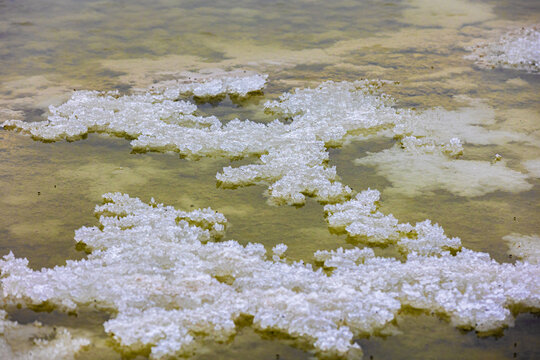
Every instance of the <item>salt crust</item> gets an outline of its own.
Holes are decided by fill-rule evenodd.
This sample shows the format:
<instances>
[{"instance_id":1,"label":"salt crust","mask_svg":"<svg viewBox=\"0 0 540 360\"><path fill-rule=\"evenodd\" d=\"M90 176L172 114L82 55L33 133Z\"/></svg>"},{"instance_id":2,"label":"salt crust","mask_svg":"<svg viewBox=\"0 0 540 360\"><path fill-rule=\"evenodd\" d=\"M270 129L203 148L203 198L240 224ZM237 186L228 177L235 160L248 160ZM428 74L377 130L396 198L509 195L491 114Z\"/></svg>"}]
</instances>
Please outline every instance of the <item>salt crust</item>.
<instances>
[{"instance_id":1,"label":"salt crust","mask_svg":"<svg viewBox=\"0 0 540 360\"><path fill-rule=\"evenodd\" d=\"M497 191L504 191L515 193L529 190L534 186L526 181L530 176L508 168L504 159L493 163L486 161L453 159L446 154L454 152L458 147L447 144L441 146L427 140L408 137L402 140L401 144L377 153L369 153L365 157L355 160L355 164L377 167L377 172L386 177L392 184L390 191L398 192L410 196L424 195L439 189L443 189L459 196L470 197L480 196Z\"/></svg>"},{"instance_id":2,"label":"salt crust","mask_svg":"<svg viewBox=\"0 0 540 360\"><path fill-rule=\"evenodd\" d=\"M531 73L538 73L540 70L540 31L538 30L539 24L510 31L501 36L498 40L492 41L484 41L474 46L466 48L473 53L464 57L471 60L481 67L488 68L504 68L522 70Z\"/></svg>"},{"instance_id":3,"label":"salt crust","mask_svg":"<svg viewBox=\"0 0 540 360\"><path fill-rule=\"evenodd\" d=\"M0 310L0 358L7 360L41 360L45 359L66 360L74 359L74 355L84 347L90 344L89 340L82 338L72 338L67 329L61 328L56 331L54 339L50 340L40 339L35 339L33 345L30 350L22 352L18 351L14 351L5 338L7 336L17 336L17 332L22 332L22 335L25 335L25 330L30 330L27 328L37 328L42 327L40 323L21 325L16 322L7 320L7 314L4 310Z\"/></svg>"},{"instance_id":4,"label":"salt crust","mask_svg":"<svg viewBox=\"0 0 540 360\"><path fill-rule=\"evenodd\" d=\"M235 332L234 320L243 315L252 315L254 327L261 330L278 330L311 342L318 351L343 354L360 349L352 340L356 334L373 334L393 320L403 305L447 315L453 325L485 331L512 324L513 318L509 308L517 305L536 309L540 308L539 265L526 262L499 265L486 254L464 249L454 256L447 252L432 256L410 253L406 262L376 256L370 248L315 252L315 256L330 273L301 262L287 262L282 256L287 247L279 245L274 248L274 260L268 260L262 244L241 245L235 241L207 242L222 233L225 221L223 216L208 209L185 212L158 204L144 204L139 199L116 193L105 195L106 203L96 208L102 226L76 230L75 240L85 242L92 250L87 259L67 261L66 265L39 271L29 269L27 260L17 258L11 253L0 260L1 284L5 301L37 305L45 301L64 309L72 310L78 307L93 306L111 313L112 318L104 324L105 330L126 347L151 346L151 357L158 358L189 350L201 333L221 341ZM378 195L371 190L355 201L373 202ZM427 229L425 236L440 235L440 231Z\"/></svg>"},{"instance_id":5,"label":"salt crust","mask_svg":"<svg viewBox=\"0 0 540 360\"><path fill-rule=\"evenodd\" d=\"M537 234L527 235L523 235L515 233L508 234L502 238L508 243L509 249L508 253L519 258L535 264L540 264L540 238Z\"/></svg>"},{"instance_id":6,"label":"salt crust","mask_svg":"<svg viewBox=\"0 0 540 360\"><path fill-rule=\"evenodd\" d=\"M493 111L483 103L467 99L471 106L457 111L431 110L421 113L410 110L393 108L394 100L379 90L387 81L326 82L313 89L299 89L282 95L279 100L265 103L266 110L293 120L290 124L276 120L268 124L236 119L224 125L215 116L203 117L195 115L198 106L190 102L177 99L182 94L188 93L200 96L214 96L228 92L243 95L261 88L266 80L266 75L222 76L190 83L170 82L144 92L122 96L117 93L102 93L91 91L75 92L69 101L58 107L51 106L48 121L29 123L18 120L5 121L2 126L19 130L41 140L76 139L89 132L104 132L132 138L131 144L137 150L175 151L187 157L223 156L235 159L247 156L258 156L258 163L235 167L226 167L215 177L224 186L242 186L261 183L268 185L267 195L272 204L303 204L307 194L323 202L338 202L349 199L354 192L340 181L335 168L327 165L329 157L327 147L341 144L351 135L371 136L375 134L398 137L406 151L401 152L396 148L369 156L357 162L375 166L397 186L415 194L423 189L443 188L463 196L474 196L497 190L523 191L531 187L525 180L526 176L509 169L502 163L497 167L489 167L489 162L458 160L451 159L463 152L463 142L477 144L505 143L512 141L533 142L526 135L497 130L489 130L481 126L495 123ZM425 167L424 182L411 187L401 185L405 163L411 169Z\"/></svg>"},{"instance_id":7,"label":"salt crust","mask_svg":"<svg viewBox=\"0 0 540 360\"><path fill-rule=\"evenodd\" d=\"M257 89L264 84L265 76L254 75L243 78L222 78L201 83L183 84L132 95L120 96L116 93L101 93L90 91L75 92L69 101L58 107L51 106L48 121L28 123L17 120L5 121L2 126L19 130L41 140L76 139L89 132L105 132L135 138L131 143L135 149L142 150L176 151L186 156L223 156L235 158L253 155L260 156L259 163L247 165L236 168L227 167L215 177L225 185L234 186L261 183L269 184L268 195L273 203L304 204L306 194L327 202L336 202L347 198L352 194L352 190L338 181L335 167L326 166L329 157L326 146L341 142L348 133L362 131L373 132L385 126L392 126L396 120L396 112L390 105L390 98L376 93L382 82L372 81L345 82L341 83L327 82L314 89L306 89L283 95L280 100L266 104L267 109L294 119L290 125L276 120L268 124L263 124L235 119L224 125L215 117L202 117L194 115L197 107L188 101L176 101L180 93L191 92L199 96L233 91L240 94Z\"/></svg>"},{"instance_id":8,"label":"salt crust","mask_svg":"<svg viewBox=\"0 0 540 360\"><path fill-rule=\"evenodd\" d=\"M356 195L355 199L337 205L326 205L324 208L330 228L344 229L350 236L362 236L369 244L388 244L397 243L398 248L405 253L415 252L422 255L431 255L440 254L444 251L461 249L461 242L459 238L448 238L440 226L428 220L418 223L413 227L408 223L400 224L393 215L385 215L378 211L376 204L380 198L380 191L368 189Z\"/></svg>"}]
</instances>

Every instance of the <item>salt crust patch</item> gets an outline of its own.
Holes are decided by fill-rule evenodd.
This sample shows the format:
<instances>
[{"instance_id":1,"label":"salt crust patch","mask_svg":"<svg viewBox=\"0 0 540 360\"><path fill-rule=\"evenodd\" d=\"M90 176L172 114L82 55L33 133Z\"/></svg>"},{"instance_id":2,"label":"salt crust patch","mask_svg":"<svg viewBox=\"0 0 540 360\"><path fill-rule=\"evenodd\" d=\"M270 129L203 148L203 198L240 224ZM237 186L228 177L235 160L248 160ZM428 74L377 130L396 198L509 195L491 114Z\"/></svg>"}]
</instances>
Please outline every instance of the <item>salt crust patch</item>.
<instances>
[{"instance_id":1,"label":"salt crust patch","mask_svg":"<svg viewBox=\"0 0 540 360\"><path fill-rule=\"evenodd\" d=\"M224 125L215 116L203 117L195 115L198 106L190 102L178 100L179 94L193 94L200 97L210 97L228 93L244 96L263 87L267 79L266 75L250 74L241 76L220 74L189 83L178 81L158 84L156 88L126 96L92 91L75 92L69 101L57 107L51 106L48 120L41 122L28 123L18 120L5 121L2 126L16 129L42 140L76 139L89 132L103 132L133 138L131 145L138 150L176 151L188 157L221 156L236 158L258 155L257 163L236 167L226 167L215 177L224 186L267 185L269 201L274 204L303 204L307 195L324 202L338 202L349 199L354 191L340 182L335 168L327 165L329 157L327 147L341 144L350 136L398 136L408 151L401 152L397 149L371 155L357 162L377 166L380 173L387 176L396 186L414 194L423 189L443 188L463 196L475 196L498 190L515 192L528 189L530 185L523 180L526 176L509 169L502 163L497 167L490 167L490 162L455 160L450 158L463 152L462 142L482 145L495 143L502 144L514 141L532 143L536 140L527 135L499 130L488 130L483 125L495 125L493 110L480 102L465 98L471 106L455 111L431 110L421 113L406 109L393 109L394 100L380 91L386 81L326 82L315 88L299 89L282 95L279 100L266 103L265 108L279 116L293 119L290 124L276 120L268 124L263 124L235 119ZM403 160L407 160L411 169L426 168L419 184L413 187L401 186L404 168ZM484 172L474 171L479 166ZM499 182L499 177L508 177L504 180ZM470 178L474 186L469 188Z\"/></svg>"},{"instance_id":2,"label":"salt crust patch","mask_svg":"<svg viewBox=\"0 0 540 360\"><path fill-rule=\"evenodd\" d=\"M391 322L403 305L447 315L454 326L486 331L512 324L514 319L508 307L540 308L540 265L517 261L515 265L497 263L486 254L464 249L454 256L447 252L432 256L410 253L406 262L376 257L371 249L355 249L315 252L316 260L323 262L329 273L300 262L289 262L283 257L286 247L280 244L274 248L274 260L268 260L262 244L241 245L235 241L208 242L223 233L225 220L223 216L209 209L184 212L155 203L145 204L138 199L117 193L105 195L106 203L96 208L102 227L83 227L76 231L75 240L85 242L92 250L87 259L72 261L52 269L30 270L27 259L18 259L11 253L0 260L1 284L5 301L11 303L39 304L45 301L67 310L90 305L111 313L112 318L103 325L123 346L134 348L144 345L151 346L151 357L159 358L190 350L201 333L221 341L236 332L234 320L243 315L253 315L253 327L262 330L277 330L308 341L319 351L343 354L360 350L353 340L355 335L376 333ZM366 197L373 201L376 194L368 191Z\"/></svg>"},{"instance_id":3,"label":"salt crust patch","mask_svg":"<svg viewBox=\"0 0 540 360\"><path fill-rule=\"evenodd\" d=\"M508 253L515 256L519 258L535 264L540 264L540 237L536 234L528 235L524 235L513 233L502 237L508 243L509 249Z\"/></svg>"},{"instance_id":4,"label":"salt crust patch","mask_svg":"<svg viewBox=\"0 0 540 360\"><path fill-rule=\"evenodd\" d=\"M25 339L32 333L33 329L41 327L40 323L21 325L16 322L7 320L7 314L4 310L0 310L0 358L8 360L41 360L45 359L66 360L74 359L75 354L80 351L83 347L90 344L89 340L82 338L72 338L71 334L64 328L57 329L54 339L50 340L40 339L35 339L30 349L26 351L14 351L6 339L6 337L24 337Z\"/></svg>"},{"instance_id":5,"label":"salt crust patch","mask_svg":"<svg viewBox=\"0 0 540 360\"><path fill-rule=\"evenodd\" d=\"M507 32L498 39L489 41L484 41L474 46L466 48L473 53L464 57L471 60L481 67L488 68L496 68L496 67L521 70L531 73L538 73L540 70L540 37L539 24L534 26L524 27Z\"/></svg>"},{"instance_id":6,"label":"salt crust patch","mask_svg":"<svg viewBox=\"0 0 540 360\"><path fill-rule=\"evenodd\" d=\"M523 162L523 164L525 168L531 176L538 178L540 178L540 159L534 159L532 160L527 160Z\"/></svg>"},{"instance_id":7,"label":"salt crust patch","mask_svg":"<svg viewBox=\"0 0 540 360\"><path fill-rule=\"evenodd\" d=\"M515 193L530 190L533 185L527 182L529 175L507 168L504 159L493 163L486 161L453 159L447 156L444 148L431 145L413 144L409 141L377 153L369 153L365 157L355 160L355 164L360 165L374 166L378 174L385 176L392 183L391 192L397 192L410 196L416 196L428 194L440 188L459 196L470 197L481 196L496 191L504 191ZM419 143L415 139L414 143Z\"/></svg>"},{"instance_id":8,"label":"salt crust patch","mask_svg":"<svg viewBox=\"0 0 540 360\"><path fill-rule=\"evenodd\" d=\"M488 129L497 125L495 111L482 101L464 96L456 96L455 99L467 105L456 110L447 110L439 108L431 109L422 112L412 111L402 111L402 122L398 122L394 131L397 135L406 136L414 136L420 138L427 138L442 144L450 142L454 137L466 144L481 145L489 145L494 144L501 145L513 142L520 142L534 145L538 144L539 139L523 133L501 130Z\"/></svg>"},{"instance_id":9,"label":"salt crust patch","mask_svg":"<svg viewBox=\"0 0 540 360\"><path fill-rule=\"evenodd\" d=\"M390 244L397 243L399 250L405 253L415 252L422 255L431 255L440 254L444 251L461 249L461 242L459 238L448 238L440 226L428 220L418 223L414 227L407 223L400 224L393 215L385 215L378 211L376 203L380 200L380 191L368 189L356 195L354 199L340 204L332 205L326 205L324 208L330 228L343 229L351 236L362 236L369 244Z\"/></svg>"},{"instance_id":10,"label":"salt crust patch","mask_svg":"<svg viewBox=\"0 0 540 360\"><path fill-rule=\"evenodd\" d=\"M352 190L338 181L335 167L326 166L329 155L325 146L341 143L350 132L376 132L382 128L393 126L397 119L396 110L391 107L391 99L377 92L383 82L371 81L345 82L341 83L327 82L314 89L305 89L283 95L280 100L266 104L267 109L283 116L290 116L293 120L291 124L275 121L268 124L263 124L235 119L224 125L215 117L201 117L193 114L197 109L195 104L185 101L177 101L179 93L192 93L201 96L211 96L228 92L243 94L260 89L267 77L260 75L251 75L243 78L232 77L187 84L183 83L132 95L120 96L116 93L101 93L89 91L76 92L69 101L58 107L51 106L48 121L28 123L17 120L5 121L2 126L16 129L42 140L76 139L89 132L104 132L135 138L131 143L135 149L144 150L176 151L189 157L208 156L223 156L235 158L253 155L260 156L258 163L235 168L227 167L215 177L226 186L239 186L257 183L269 184L268 193L271 203L301 204L305 202L305 195L313 196L322 201L335 202L348 198L352 194Z\"/></svg>"}]
</instances>

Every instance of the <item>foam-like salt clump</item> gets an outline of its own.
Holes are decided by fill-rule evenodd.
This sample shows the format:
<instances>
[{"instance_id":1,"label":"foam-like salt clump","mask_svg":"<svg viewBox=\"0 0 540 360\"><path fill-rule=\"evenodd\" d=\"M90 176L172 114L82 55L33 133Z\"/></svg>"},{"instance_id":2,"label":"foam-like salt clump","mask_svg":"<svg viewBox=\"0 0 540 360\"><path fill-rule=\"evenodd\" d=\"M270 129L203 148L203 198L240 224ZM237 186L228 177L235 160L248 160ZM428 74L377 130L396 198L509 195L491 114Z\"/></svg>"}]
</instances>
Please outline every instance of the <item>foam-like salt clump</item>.
<instances>
[{"instance_id":1,"label":"foam-like salt clump","mask_svg":"<svg viewBox=\"0 0 540 360\"><path fill-rule=\"evenodd\" d=\"M10 360L39 360L48 359L69 360L74 359L75 354L79 352L84 347L90 344L89 340L84 338L73 338L67 329L61 328L54 330L54 339L43 339L35 338L31 347L22 351L13 349L6 339L7 337L16 339L20 337L24 337L24 340L41 327L40 323L21 325L16 322L8 320L6 311L0 309L0 358Z\"/></svg>"},{"instance_id":2,"label":"foam-like salt clump","mask_svg":"<svg viewBox=\"0 0 540 360\"><path fill-rule=\"evenodd\" d=\"M95 209L100 215L101 227L83 228L76 231L75 240L85 242L92 251L86 259L66 262L65 266L35 271L28 268L28 261L10 254L0 260L1 284L6 301L33 304L47 303L70 310L91 305L111 313L111 318L104 324L105 330L126 347L150 346L152 358L160 358L191 350L196 340L203 335L222 340L235 333L235 320L244 315L252 315L254 327L263 330L277 330L308 341L319 351L344 354L360 350L353 340L357 334L373 334L393 320L403 305L445 314L454 325L485 331L512 324L513 320L509 307L522 306L535 309L540 308L540 285L536 280L540 274L540 265L521 261L514 265L497 263L487 254L464 250L454 256L447 252L431 256L413 253L403 262L393 259L376 257L371 249L319 251L314 255L329 270L313 269L311 265L300 262L290 262L281 257L287 248L281 244L274 248L275 260L267 260L265 248L260 244L241 245L235 241L207 242L222 234L225 218L209 210L184 212L155 203L145 204L138 199L119 194L107 194L105 204ZM366 198L374 200L377 194L368 192ZM431 236L429 229L418 236Z\"/></svg>"},{"instance_id":3,"label":"foam-like salt clump","mask_svg":"<svg viewBox=\"0 0 540 360\"><path fill-rule=\"evenodd\" d=\"M400 224L392 214L386 216L377 210L376 202L380 199L380 193L376 190L368 189L356 195L354 199L340 204L326 205L324 208L329 226L336 229L343 229L351 236L362 236L368 243L377 244L397 243L400 250L407 253L414 252L424 255L440 254L444 251L457 250L462 246L459 238L448 238L440 226L433 224L428 220L418 223L413 227L408 223Z\"/></svg>"},{"instance_id":4,"label":"foam-like salt clump","mask_svg":"<svg viewBox=\"0 0 540 360\"><path fill-rule=\"evenodd\" d=\"M466 49L473 52L465 58L475 61L477 65L486 68L494 68L498 67L503 68L522 70L533 73L538 73L540 70L540 37L539 24L510 31L501 36L498 40L485 41Z\"/></svg>"},{"instance_id":5,"label":"foam-like salt clump","mask_svg":"<svg viewBox=\"0 0 540 360\"><path fill-rule=\"evenodd\" d=\"M508 243L509 249L508 253L531 263L540 264L540 237L536 234L528 235L524 235L513 233L502 237Z\"/></svg>"},{"instance_id":6,"label":"foam-like salt clump","mask_svg":"<svg viewBox=\"0 0 540 360\"><path fill-rule=\"evenodd\" d=\"M174 84L166 88L153 89L143 93L121 96L116 93L101 93L88 91L76 92L69 101L58 107L50 107L50 115L46 121L30 123L14 120L4 122L3 126L20 130L42 140L76 139L89 132L104 132L132 138L131 145L139 150L176 151L188 157L213 156L223 156L234 158L256 155L260 157L260 162L235 168L227 167L215 177L226 187L259 183L267 184L270 201L274 203L304 204L306 195L313 196L322 201L335 202L345 199L352 194L352 190L339 181L335 167L327 166L328 157L327 146L341 142L347 134L355 132L375 132L386 127L392 127L398 117L388 97L376 93L382 82L367 81L334 83L326 82L314 89L302 89L290 94L285 94L278 100L265 105L275 112L292 118L290 125L277 121L263 124L235 119L224 125L215 117L202 117L194 115L197 108L195 104L177 99L179 93L191 92L202 97L233 91L239 95L265 84L266 77L261 75L251 75L244 78L226 77L193 84Z\"/></svg>"},{"instance_id":7,"label":"foam-like salt clump","mask_svg":"<svg viewBox=\"0 0 540 360\"><path fill-rule=\"evenodd\" d=\"M243 76L227 76L211 79L204 81L187 83L178 85L178 93L189 93L199 97L212 97L224 94L236 94L240 96L246 96L248 93L258 91L262 89L267 81L268 75L256 74Z\"/></svg>"}]
</instances>

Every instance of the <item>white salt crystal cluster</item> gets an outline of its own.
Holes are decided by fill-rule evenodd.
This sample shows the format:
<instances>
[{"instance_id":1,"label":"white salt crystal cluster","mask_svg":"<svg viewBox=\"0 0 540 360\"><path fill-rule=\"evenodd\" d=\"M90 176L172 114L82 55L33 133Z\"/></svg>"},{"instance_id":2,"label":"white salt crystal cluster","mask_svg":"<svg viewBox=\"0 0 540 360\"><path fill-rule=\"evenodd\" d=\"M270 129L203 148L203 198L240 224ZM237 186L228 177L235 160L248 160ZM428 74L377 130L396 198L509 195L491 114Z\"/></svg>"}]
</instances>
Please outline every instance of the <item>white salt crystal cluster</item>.
<instances>
[{"instance_id":1,"label":"white salt crystal cluster","mask_svg":"<svg viewBox=\"0 0 540 360\"><path fill-rule=\"evenodd\" d=\"M203 98L208 97L214 97L223 94L235 94L243 97L252 92L260 91L264 86L269 75L263 74L252 74L254 75L240 76L225 76L216 78L212 78L204 81L184 83L178 83L178 89L169 89L169 91L177 91L176 96L180 94L193 94L194 96Z\"/></svg>"},{"instance_id":2,"label":"white salt crystal cluster","mask_svg":"<svg viewBox=\"0 0 540 360\"><path fill-rule=\"evenodd\" d=\"M508 243L509 249L508 253L519 258L535 264L540 264L540 237L536 234L529 235L525 235L514 233L504 236L503 239Z\"/></svg>"},{"instance_id":3,"label":"white salt crystal cluster","mask_svg":"<svg viewBox=\"0 0 540 360\"><path fill-rule=\"evenodd\" d=\"M45 359L66 360L74 359L75 354L79 352L81 349L90 344L90 340L83 338L73 338L67 329L63 328L57 329L54 333L54 338L50 340L35 338L30 348L22 351L13 349L6 339L8 337L17 340L27 340L27 336L33 333L37 329L41 327L40 323L21 325L16 322L8 320L6 311L0 309L0 358L8 360L41 360Z\"/></svg>"},{"instance_id":4,"label":"white salt crystal cluster","mask_svg":"<svg viewBox=\"0 0 540 360\"><path fill-rule=\"evenodd\" d=\"M255 75L244 78L222 78L189 85L177 84L168 88L131 95L120 96L116 93L101 93L89 91L76 92L69 101L58 107L50 107L50 115L46 121L31 123L15 120L5 121L3 127L14 128L43 140L75 139L89 132L104 132L133 138L132 147L142 150L176 151L188 157L211 156L224 156L232 158L255 155L261 156L259 163L234 168L226 167L216 178L227 187L260 183L269 184L268 194L271 202L279 204L303 204L306 195L313 196L322 201L331 202L340 201L352 195L352 190L339 182L335 167L327 167L328 155L326 146L341 142L349 132L373 132L393 125L396 120L396 112L390 105L389 98L375 93L382 83L370 81L337 83L327 82L314 89L306 89L283 95L279 101L269 103L265 106L281 114L292 117L292 124L286 124L276 120L266 125L249 121L233 120L224 125L215 117L202 117L193 115L197 108L195 104L177 99L179 93L191 92L200 96L233 91L240 95L264 85L267 76Z\"/></svg>"},{"instance_id":5,"label":"white salt crystal cluster","mask_svg":"<svg viewBox=\"0 0 540 360\"><path fill-rule=\"evenodd\" d=\"M484 41L476 45L466 48L473 53L466 56L467 59L472 60L478 65L485 68L504 68L521 70L537 74L540 70L540 36L539 25L534 25L510 31L501 36L498 40Z\"/></svg>"},{"instance_id":6,"label":"white salt crystal cluster","mask_svg":"<svg viewBox=\"0 0 540 360\"><path fill-rule=\"evenodd\" d=\"M111 313L111 318L103 326L125 347L150 346L152 358L162 358L189 350L202 334L221 340L235 333L235 319L251 314L254 327L261 330L277 330L308 341L320 352L344 354L360 350L353 340L355 335L375 333L393 320L403 305L447 315L453 325L485 331L512 324L514 318L508 308L521 306L536 309L540 308L540 265L523 262L500 264L492 260L487 254L464 250L454 256L446 251L433 256L410 253L405 263L394 259L376 257L371 249L319 251L314 255L329 270L313 269L311 265L282 259L287 246L279 245L273 249L275 260L268 260L262 244L241 245L235 241L209 242L223 229L225 218L207 209L187 213L155 203L147 204L123 194L107 194L107 204L95 208L100 215L101 226L76 230L75 240L85 242L94 251L85 259L70 262L52 269L30 270L27 259L18 259L11 253L0 260L0 278L4 299L12 303L39 304L45 301L65 309L91 306ZM441 232L427 226L417 229L418 237L439 236ZM366 208L378 195L369 191L365 195Z\"/></svg>"},{"instance_id":7,"label":"white salt crystal cluster","mask_svg":"<svg viewBox=\"0 0 540 360\"><path fill-rule=\"evenodd\" d=\"M423 255L435 255L450 250L458 250L461 246L460 238L448 238L441 227L436 224L431 224L430 219L416 224L413 228L409 223L401 223L391 214L386 216L377 210L377 203L380 198L380 191L368 189L356 195L355 199L338 204L325 206L324 208L327 218L330 227L346 231L350 236L363 238L369 244L396 244L400 250L405 253L414 252Z\"/></svg>"}]
</instances>

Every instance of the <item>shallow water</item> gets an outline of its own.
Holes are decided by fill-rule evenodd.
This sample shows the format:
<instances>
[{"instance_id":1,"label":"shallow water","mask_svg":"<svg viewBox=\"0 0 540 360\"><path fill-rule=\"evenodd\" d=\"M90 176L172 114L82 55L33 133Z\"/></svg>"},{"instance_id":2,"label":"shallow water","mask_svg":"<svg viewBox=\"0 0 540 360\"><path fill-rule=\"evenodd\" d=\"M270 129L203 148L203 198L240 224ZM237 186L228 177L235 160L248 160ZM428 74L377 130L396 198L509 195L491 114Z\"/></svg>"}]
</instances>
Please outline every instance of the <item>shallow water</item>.
<instances>
[{"instance_id":1,"label":"shallow water","mask_svg":"<svg viewBox=\"0 0 540 360\"><path fill-rule=\"evenodd\" d=\"M229 1L220 5L213 1L77 1L55 0L44 4L31 1L0 1L0 120L18 117L30 121L40 120L49 104L58 104L67 99L73 89L119 90L125 92L171 78L190 76L184 72L212 69L249 69L270 74L270 81L263 94L238 103L226 97L220 103L199 105L200 114L213 114L226 121L236 117L265 122L272 119L261 110L263 102L293 88L314 85L326 80L387 79L401 83L386 89L404 107L457 109L464 106L458 95L483 99L495 112L496 123L489 128L523 133L540 138L540 76L512 70L485 70L464 59L466 44L499 28L537 22L540 10L538 1L401 1ZM105 192L122 191L146 201L150 199L184 209L210 206L226 215L230 225L226 236L242 243L261 242L268 248L282 242L289 246L287 257L311 262L313 251L355 245L349 238L329 232L320 204L310 199L304 207L272 207L267 205L263 185L227 190L216 185L215 174L232 161L213 157L191 162L176 155L155 153L133 154L127 140L91 134L84 140L73 142L41 143L16 133L0 130L0 252L28 258L33 268L50 267L86 255L73 242L73 230L85 225L94 225L93 209ZM409 223L429 218L443 226L448 235L461 237L464 247L488 252L499 261L511 261L502 237L510 233L540 234L540 180L529 179L533 189L516 194L500 191L477 197L459 197L443 189L412 197L392 190L392 182L372 168L354 165L353 160L392 146L393 140L357 140L341 148L331 150L331 164L336 165L343 182L358 191L369 187L381 190L381 210ZM539 358L540 320L536 314L519 314L515 326L493 336L479 337L473 332L461 332L437 317L409 311L396 321L401 335L359 338L366 358L456 358ZM246 326L226 344L203 343L193 359L306 359L314 356L311 348L279 334L258 333ZM145 358L145 354L122 354L101 329L106 314L91 312L74 315L11 309L10 318L25 324L37 319L45 324L65 326L94 334L95 344L77 356L81 359ZM501 154L510 168L524 172L521 161L540 157L540 143L513 143L466 146L465 158L490 160L495 153ZM382 255L393 255L389 249L376 249Z\"/></svg>"}]
</instances>

